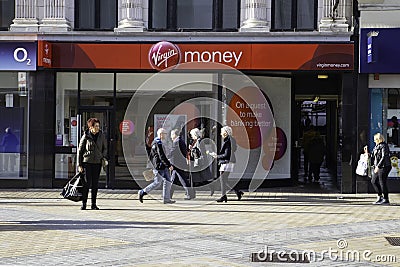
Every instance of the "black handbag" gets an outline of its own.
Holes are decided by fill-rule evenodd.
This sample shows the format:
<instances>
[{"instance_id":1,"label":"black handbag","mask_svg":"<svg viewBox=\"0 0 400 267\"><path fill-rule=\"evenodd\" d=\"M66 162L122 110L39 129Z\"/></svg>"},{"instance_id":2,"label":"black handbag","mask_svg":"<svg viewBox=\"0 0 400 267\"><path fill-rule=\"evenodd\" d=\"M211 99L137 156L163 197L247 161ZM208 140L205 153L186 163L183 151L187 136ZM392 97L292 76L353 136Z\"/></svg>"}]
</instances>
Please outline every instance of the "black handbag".
<instances>
[{"instance_id":1,"label":"black handbag","mask_svg":"<svg viewBox=\"0 0 400 267\"><path fill-rule=\"evenodd\" d=\"M61 195L66 199L76 202L81 201L82 199L82 193L84 184L83 177L83 173L78 172L75 176L71 178L65 186L60 194Z\"/></svg>"}]
</instances>

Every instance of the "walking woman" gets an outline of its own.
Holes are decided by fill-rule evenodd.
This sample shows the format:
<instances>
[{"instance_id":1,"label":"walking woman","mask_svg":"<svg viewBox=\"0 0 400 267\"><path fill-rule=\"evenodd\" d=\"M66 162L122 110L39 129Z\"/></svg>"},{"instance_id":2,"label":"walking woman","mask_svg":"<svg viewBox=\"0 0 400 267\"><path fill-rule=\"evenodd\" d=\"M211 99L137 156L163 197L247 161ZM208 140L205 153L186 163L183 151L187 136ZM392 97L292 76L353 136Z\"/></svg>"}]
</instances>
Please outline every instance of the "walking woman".
<instances>
[{"instance_id":1,"label":"walking woman","mask_svg":"<svg viewBox=\"0 0 400 267\"><path fill-rule=\"evenodd\" d=\"M236 149L236 143L232 137L232 129L228 126L224 126L221 130L221 134L223 141L220 151L217 156L215 153L211 156L217 157L219 168L220 173L221 193L221 198L217 199L217 202L227 202L227 196L226 196L228 185L228 177L230 172L233 171L234 163L236 163L236 158L234 153ZM232 188L235 192L239 201L241 199L244 193L236 188L237 187Z\"/></svg>"},{"instance_id":2,"label":"walking woman","mask_svg":"<svg viewBox=\"0 0 400 267\"><path fill-rule=\"evenodd\" d=\"M107 142L105 136L100 129L100 121L96 118L90 118L87 122L88 129L81 138L78 149L78 168L79 172L85 172L85 178L86 182L84 185L82 205L81 209L84 210L86 209L87 200L88 196L89 188L91 189L91 209L95 210L99 210L96 204L97 195L98 189L99 178L102 165L102 161L106 161L107 151Z\"/></svg>"},{"instance_id":3,"label":"walking woman","mask_svg":"<svg viewBox=\"0 0 400 267\"><path fill-rule=\"evenodd\" d=\"M372 177L371 182L375 190L378 194L378 200L372 204L381 205L387 205L390 203L389 200L387 184L387 178L392 166L391 165L390 157L389 152L389 148L382 134L377 132L374 136L375 147L372 152L372 167L373 165L372 173ZM368 153L366 146L365 148L365 152Z\"/></svg>"},{"instance_id":4,"label":"walking woman","mask_svg":"<svg viewBox=\"0 0 400 267\"><path fill-rule=\"evenodd\" d=\"M198 185L203 185L208 184L208 180L212 180L212 175L209 167L210 163L207 161L206 152L206 148L204 142L202 142L202 136L201 132L198 128L194 128L190 130L190 134L193 141L189 149L190 150L191 168L192 182Z\"/></svg>"}]
</instances>

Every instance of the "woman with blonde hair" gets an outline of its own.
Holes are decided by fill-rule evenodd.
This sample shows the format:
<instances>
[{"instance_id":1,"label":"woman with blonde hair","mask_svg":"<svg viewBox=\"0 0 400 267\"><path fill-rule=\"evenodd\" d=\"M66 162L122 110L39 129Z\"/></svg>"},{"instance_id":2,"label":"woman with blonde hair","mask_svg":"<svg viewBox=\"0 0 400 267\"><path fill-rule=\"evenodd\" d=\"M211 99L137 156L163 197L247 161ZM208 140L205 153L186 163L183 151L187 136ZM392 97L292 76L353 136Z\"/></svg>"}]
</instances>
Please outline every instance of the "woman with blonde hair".
<instances>
[{"instance_id":1,"label":"woman with blonde hair","mask_svg":"<svg viewBox=\"0 0 400 267\"><path fill-rule=\"evenodd\" d=\"M220 150L218 154L213 154L214 157L217 158L219 167L220 174L221 192L221 198L217 199L217 202L227 202L227 197L228 179L229 174L233 171L234 164L236 161L235 152L237 148L236 142L232 136L232 128L228 126L224 126L221 130L221 135L223 139L222 145ZM238 200L242 200L241 199L244 193L236 188L236 185L232 189L234 190L237 196Z\"/></svg>"},{"instance_id":2,"label":"woman with blonde hair","mask_svg":"<svg viewBox=\"0 0 400 267\"><path fill-rule=\"evenodd\" d=\"M191 171L192 178L192 182L201 185L206 184L208 180L212 179L212 175L209 167L210 163L207 161L206 152L206 148L204 142L202 142L202 133L198 128L194 128L190 130L190 135L193 141L190 147Z\"/></svg>"},{"instance_id":3,"label":"woman with blonde hair","mask_svg":"<svg viewBox=\"0 0 400 267\"><path fill-rule=\"evenodd\" d=\"M372 170L372 177L371 182L374 188L378 195L377 201L372 204L379 205L387 205L390 203L389 200L387 184L387 178L392 166L391 165L389 148L382 134L377 132L374 136L375 147L372 152L371 159L373 169ZM368 153L368 149L366 145L364 149L366 153Z\"/></svg>"}]
</instances>

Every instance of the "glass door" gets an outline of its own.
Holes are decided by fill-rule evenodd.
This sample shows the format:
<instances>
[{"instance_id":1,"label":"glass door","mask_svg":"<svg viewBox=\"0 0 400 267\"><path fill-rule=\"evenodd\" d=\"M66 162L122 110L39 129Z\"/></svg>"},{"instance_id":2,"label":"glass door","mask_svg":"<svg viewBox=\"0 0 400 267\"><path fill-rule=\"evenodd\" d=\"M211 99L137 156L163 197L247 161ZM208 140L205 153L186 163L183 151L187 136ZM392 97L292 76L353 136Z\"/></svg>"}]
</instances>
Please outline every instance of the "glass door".
<instances>
[{"instance_id":1,"label":"glass door","mask_svg":"<svg viewBox=\"0 0 400 267\"><path fill-rule=\"evenodd\" d=\"M100 129L106 137L107 141L108 154L107 157L109 164L105 171L102 169L100 174L99 185L100 188L114 188L115 174L115 162L114 158L115 150L115 139L112 137L115 136L114 129L113 110L107 106L106 108L100 107L91 107L89 108L80 108L79 110L80 120L78 120L79 125L78 130L78 135L82 136L84 132L88 129L86 121L87 122L89 118L95 118L99 119L100 123Z\"/></svg>"}]
</instances>

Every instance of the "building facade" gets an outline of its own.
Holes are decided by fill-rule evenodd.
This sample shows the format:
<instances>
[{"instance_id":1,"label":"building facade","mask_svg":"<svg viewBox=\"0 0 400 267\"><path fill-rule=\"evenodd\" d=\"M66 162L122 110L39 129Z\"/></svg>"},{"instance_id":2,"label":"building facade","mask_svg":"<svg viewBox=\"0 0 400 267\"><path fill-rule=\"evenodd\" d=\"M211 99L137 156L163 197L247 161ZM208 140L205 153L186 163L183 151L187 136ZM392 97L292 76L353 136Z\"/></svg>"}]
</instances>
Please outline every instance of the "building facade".
<instances>
[{"instance_id":1,"label":"building facade","mask_svg":"<svg viewBox=\"0 0 400 267\"><path fill-rule=\"evenodd\" d=\"M87 118L95 116L101 120L103 130L108 135L110 166L102 175L101 185L108 188L132 188L146 184L141 174L147 163L145 148L147 128L156 128L159 120L184 117L187 127L200 127L207 138L218 143L215 129L224 124L232 125L241 151L248 156L261 158L260 164L242 166L238 164L237 171L231 174L232 178L241 178L244 184L254 177L261 186L292 184L297 181L304 120L307 116L324 137L327 145L326 164L335 178L335 183L345 192L354 192L356 184L353 172L345 163L355 151L351 147L356 134L351 126L355 115L352 100L355 94L353 22L353 1L309 0L305 1L249 0L184 1L176 0L155 1L151 0L87 1L57 0L16 0L14 4L3 8L16 14L12 19L4 17L1 41L33 42L37 50L37 62L34 69L14 72L10 69L0 73L14 77L14 86L4 85L2 109L17 112L17 108L26 104L22 123L13 125L3 118L2 128L13 127L19 135L20 150L13 152L16 160L13 171L3 172L0 185L6 187L59 187L76 171L76 144ZM264 127L269 128L272 120L277 148L271 156L262 141L257 141ZM177 62L190 64L185 70L157 75L161 67L171 63L179 53ZM229 108L240 117L240 112L251 111L251 119L232 120ZM213 67L204 69L189 63L221 64L230 70ZM244 86L236 91L229 89L243 79L237 77L245 77L252 86ZM144 86L155 77L161 77L161 84L150 87ZM14 53L19 61L26 58L23 50ZM241 139L241 134L247 134L247 143ZM242 103L241 94L250 99ZM11 107L10 93L15 98ZM161 53L161 47L171 47ZM179 82L174 87L168 81ZM3 158L8 157L10 153L3 152ZM245 110L250 106L260 109ZM177 117L165 117L171 113ZM20 93L25 84L25 93Z\"/></svg>"},{"instance_id":2,"label":"building facade","mask_svg":"<svg viewBox=\"0 0 400 267\"><path fill-rule=\"evenodd\" d=\"M358 134L364 138L358 140L359 146L368 145L371 149L374 145L373 140L373 135L378 132L383 133L389 145L392 164L392 169L390 173L388 182L391 190L399 191L400 175L398 161L400 154L398 128L400 114L399 97L400 80L398 63L400 50L397 45L397 42L400 31L400 24L397 17L400 13L400 3L397 1L358 1L360 13L359 60L360 64L359 69L360 76L359 77L359 110ZM364 104L369 102L369 106Z\"/></svg>"}]
</instances>

